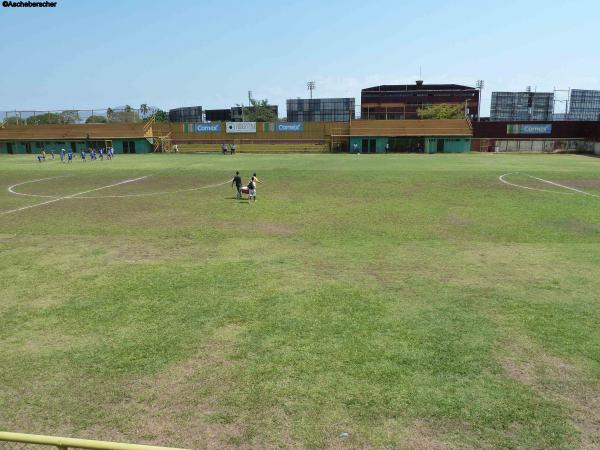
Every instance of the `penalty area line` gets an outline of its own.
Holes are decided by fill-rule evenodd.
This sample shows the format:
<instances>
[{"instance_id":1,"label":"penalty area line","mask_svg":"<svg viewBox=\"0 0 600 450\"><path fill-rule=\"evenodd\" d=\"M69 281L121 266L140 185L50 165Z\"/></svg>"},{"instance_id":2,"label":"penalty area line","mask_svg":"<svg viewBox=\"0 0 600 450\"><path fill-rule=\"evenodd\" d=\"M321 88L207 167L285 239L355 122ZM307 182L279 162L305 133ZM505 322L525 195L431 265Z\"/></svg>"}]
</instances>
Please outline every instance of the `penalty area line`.
<instances>
[{"instance_id":1,"label":"penalty area line","mask_svg":"<svg viewBox=\"0 0 600 450\"><path fill-rule=\"evenodd\" d=\"M55 199L57 196L46 195L42 195L21 193L14 190L16 187L21 186L27 184L54 179L62 178L66 176L58 176L54 177L50 177L27 181L18 183L8 187L8 191L13 194L22 196L39 197L51 198Z\"/></svg>"},{"instance_id":2,"label":"penalty area line","mask_svg":"<svg viewBox=\"0 0 600 450\"><path fill-rule=\"evenodd\" d=\"M519 172L512 172L510 173L506 173L500 176L499 175L499 180L503 183L507 185L524 189L541 192L545 192L559 194L563 194L570 195L573 193L553 191L546 189L540 189L521 185L507 181L504 177L514 174L519 174ZM524 174L524 175L529 176L531 175Z\"/></svg>"},{"instance_id":3,"label":"penalty area line","mask_svg":"<svg viewBox=\"0 0 600 450\"><path fill-rule=\"evenodd\" d=\"M124 180L113 184L92 189L69 195L52 199L47 201L11 210L5 211L0 212L0 216L9 214L49 204L63 200L68 199L74 198L82 195L117 186L138 181L147 178L147 176L144 176L133 179Z\"/></svg>"},{"instance_id":4,"label":"penalty area line","mask_svg":"<svg viewBox=\"0 0 600 450\"><path fill-rule=\"evenodd\" d=\"M76 198L85 199L112 198L134 198L152 196L164 195L182 193L223 186L224 185L229 184L232 180L228 180L223 182L198 187L169 191L154 192L134 194L112 195L90 196L79 196Z\"/></svg>"},{"instance_id":5,"label":"penalty area line","mask_svg":"<svg viewBox=\"0 0 600 450\"><path fill-rule=\"evenodd\" d=\"M526 175L529 176L529 177L545 183L559 187L573 191L581 194L590 196L595 197L600 197L600 196L578 189L571 187L555 182L536 177L531 175Z\"/></svg>"},{"instance_id":6,"label":"penalty area line","mask_svg":"<svg viewBox=\"0 0 600 450\"><path fill-rule=\"evenodd\" d=\"M521 174L518 172L509 172L511 173L506 173L498 177L501 182L505 184L523 189L531 190L541 192L545 192L557 194L572 195L577 193L593 197L600 198L600 195L593 194L579 189L568 186L549 180L541 178L525 173L521 173L523 175L541 182L564 189L569 190L574 192L563 192L552 190L535 188L521 185L507 181L504 177L515 174Z\"/></svg>"}]
</instances>

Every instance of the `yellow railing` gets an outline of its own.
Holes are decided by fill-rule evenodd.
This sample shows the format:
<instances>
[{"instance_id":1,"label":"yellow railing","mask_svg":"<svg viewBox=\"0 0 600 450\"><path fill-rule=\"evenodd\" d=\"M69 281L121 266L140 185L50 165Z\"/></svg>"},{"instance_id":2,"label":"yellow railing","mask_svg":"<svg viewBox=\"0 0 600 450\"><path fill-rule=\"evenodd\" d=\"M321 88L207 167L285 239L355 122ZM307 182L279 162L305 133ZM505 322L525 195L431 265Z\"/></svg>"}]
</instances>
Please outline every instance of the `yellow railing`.
<instances>
[{"instance_id":1,"label":"yellow railing","mask_svg":"<svg viewBox=\"0 0 600 450\"><path fill-rule=\"evenodd\" d=\"M77 449L106 450L186 450L166 447L120 443L103 441L81 439L60 437L7 432L0 431L0 441L14 442L19 443L37 445L54 446L61 450L66 450L70 448Z\"/></svg>"},{"instance_id":2,"label":"yellow railing","mask_svg":"<svg viewBox=\"0 0 600 450\"><path fill-rule=\"evenodd\" d=\"M151 116L148 121L144 124L143 129L145 135L148 134L148 133L152 126L155 121L155 117L153 116ZM150 133L151 135L151 132Z\"/></svg>"},{"instance_id":3,"label":"yellow railing","mask_svg":"<svg viewBox=\"0 0 600 450\"><path fill-rule=\"evenodd\" d=\"M465 118L467 122L470 129L472 130L473 128L472 122L468 114L465 114Z\"/></svg>"}]
</instances>

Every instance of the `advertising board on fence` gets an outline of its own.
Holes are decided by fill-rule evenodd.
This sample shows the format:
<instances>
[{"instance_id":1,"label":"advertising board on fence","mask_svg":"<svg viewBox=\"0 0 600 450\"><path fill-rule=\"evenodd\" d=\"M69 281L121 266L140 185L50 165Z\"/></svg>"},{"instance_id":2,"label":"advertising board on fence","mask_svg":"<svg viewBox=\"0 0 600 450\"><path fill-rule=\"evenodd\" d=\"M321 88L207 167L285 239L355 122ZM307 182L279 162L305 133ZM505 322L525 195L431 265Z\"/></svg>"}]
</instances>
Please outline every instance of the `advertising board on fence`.
<instances>
[{"instance_id":1,"label":"advertising board on fence","mask_svg":"<svg viewBox=\"0 0 600 450\"><path fill-rule=\"evenodd\" d=\"M299 132L304 131L304 123L302 122L278 122L275 127L276 131L283 132Z\"/></svg>"},{"instance_id":2,"label":"advertising board on fence","mask_svg":"<svg viewBox=\"0 0 600 450\"><path fill-rule=\"evenodd\" d=\"M212 123L183 123L183 129L184 133L191 133L198 132L196 133L209 132L221 132L221 122L214 122Z\"/></svg>"},{"instance_id":3,"label":"advertising board on fence","mask_svg":"<svg viewBox=\"0 0 600 450\"><path fill-rule=\"evenodd\" d=\"M507 134L552 134L552 124L507 124Z\"/></svg>"},{"instance_id":4,"label":"advertising board on fence","mask_svg":"<svg viewBox=\"0 0 600 450\"><path fill-rule=\"evenodd\" d=\"M304 131L304 122L264 122L263 125L263 132L300 132Z\"/></svg>"},{"instance_id":5,"label":"advertising board on fence","mask_svg":"<svg viewBox=\"0 0 600 450\"><path fill-rule=\"evenodd\" d=\"M193 124L193 132L220 132L221 130L221 123L219 122L216 122L212 123L199 123Z\"/></svg>"},{"instance_id":6,"label":"advertising board on fence","mask_svg":"<svg viewBox=\"0 0 600 450\"><path fill-rule=\"evenodd\" d=\"M226 122L226 133L256 133L256 122Z\"/></svg>"}]
</instances>

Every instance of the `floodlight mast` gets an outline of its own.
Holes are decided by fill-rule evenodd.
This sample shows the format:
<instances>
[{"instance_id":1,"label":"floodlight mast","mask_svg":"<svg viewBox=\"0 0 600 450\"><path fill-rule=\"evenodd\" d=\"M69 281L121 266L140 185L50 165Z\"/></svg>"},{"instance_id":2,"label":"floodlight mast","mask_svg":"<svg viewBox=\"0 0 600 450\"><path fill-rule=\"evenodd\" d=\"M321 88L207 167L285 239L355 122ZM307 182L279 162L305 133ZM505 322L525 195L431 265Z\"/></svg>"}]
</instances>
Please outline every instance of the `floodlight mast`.
<instances>
[{"instance_id":1,"label":"floodlight mast","mask_svg":"<svg viewBox=\"0 0 600 450\"><path fill-rule=\"evenodd\" d=\"M316 89L316 85L315 81L311 81L307 82L307 88L310 92L310 98L312 101L313 96L312 95L314 89Z\"/></svg>"},{"instance_id":2,"label":"floodlight mast","mask_svg":"<svg viewBox=\"0 0 600 450\"><path fill-rule=\"evenodd\" d=\"M478 121L480 121L480 107L482 99L482 91L484 87L484 80L477 80L476 82L476 86L479 91L478 108Z\"/></svg>"},{"instance_id":3,"label":"floodlight mast","mask_svg":"<svg viewBox=\"0 0 600 450\"><path fill-rule=\"evenodd\" d=\"M570 113L569 112L570 96L571 92L571 88L565 89L556 89L556 87L554 87L553 92L554 90L553 103L553 116L554 114L554 110L556 107L556 103L559 102L564 102L565 104L565 120L569 120ZM556 93L559 92L566 92L566 98L563 100L557 100L556 97Z\"/></svg>"}]
</instances>

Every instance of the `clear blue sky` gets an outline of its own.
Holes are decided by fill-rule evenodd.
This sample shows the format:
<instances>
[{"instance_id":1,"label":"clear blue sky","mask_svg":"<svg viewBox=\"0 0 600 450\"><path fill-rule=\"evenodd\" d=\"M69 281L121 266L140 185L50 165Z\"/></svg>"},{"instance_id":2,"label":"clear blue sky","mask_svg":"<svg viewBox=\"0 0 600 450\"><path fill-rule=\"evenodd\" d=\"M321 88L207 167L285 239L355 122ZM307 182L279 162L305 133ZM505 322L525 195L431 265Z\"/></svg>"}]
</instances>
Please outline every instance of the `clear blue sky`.
<instances>
[{"instance_id":1,"label":"clear blue sky","mask_svg":"<svg viewBox=\"0 0 600 450\"><path fill-rule=\"evenodd\" d=\"M426 83L474 84L477 79L486 80L482 112L488 113L491 90L523 90L528 84L539 91L566 88L600 89L600 35L597 30L600 6L598 0L558 1L442 1L435 0L405 1L307 0L303 1L129 0L59 0L56 9L0 8L0 62L0 110L21 109L78 109L146 103L164 108L198 105L208 108L228 107L247 100L247 90L280 106L280 115L284 115L286 98L307 97L306 80L317 81L316 97L353 96L360 102L360 89L371 85L414 82L421 68Z\"/></svg>"}]
</instances>

